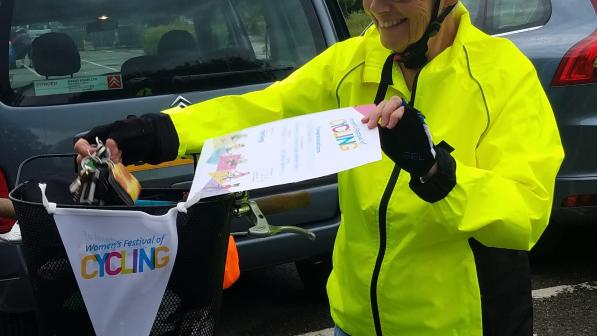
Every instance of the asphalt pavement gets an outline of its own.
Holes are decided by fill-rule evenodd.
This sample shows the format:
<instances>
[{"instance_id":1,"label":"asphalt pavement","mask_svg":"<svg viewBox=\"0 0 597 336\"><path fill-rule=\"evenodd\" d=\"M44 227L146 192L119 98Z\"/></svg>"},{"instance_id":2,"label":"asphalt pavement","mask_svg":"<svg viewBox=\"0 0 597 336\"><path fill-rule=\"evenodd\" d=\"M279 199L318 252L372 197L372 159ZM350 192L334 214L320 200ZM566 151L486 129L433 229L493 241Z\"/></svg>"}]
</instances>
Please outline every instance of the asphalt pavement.
<instances>
[{"instance_id":1,"label":"asphalt pavement","mask_svg":"<svg viewBox=\"0 0 597 336\"><path fill-rule=\"evenodd\" d=\"M597 236L597 225L593 227L572 227L557 233L560 239L550 253L532 255L534 314L534 333L538 336L597 336L597 245L594 241ZM285 336L331 336L333 324L330 316L327 302L312 297L304 291L299 277L293 264L286 264L271 268L243 273L238 283L224 292L221 322L218 336L262 336L266 335Z\"/></svg>"}]
</instances>

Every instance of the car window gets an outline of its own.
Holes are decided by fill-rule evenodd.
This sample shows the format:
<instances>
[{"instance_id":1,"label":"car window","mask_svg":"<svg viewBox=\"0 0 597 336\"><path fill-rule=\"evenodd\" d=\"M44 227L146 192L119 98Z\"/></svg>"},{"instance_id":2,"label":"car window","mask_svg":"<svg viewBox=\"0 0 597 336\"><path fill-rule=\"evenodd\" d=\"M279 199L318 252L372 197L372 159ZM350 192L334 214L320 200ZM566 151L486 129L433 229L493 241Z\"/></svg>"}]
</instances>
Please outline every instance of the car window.
<instances>
[{"instance_id":1,"label":"car window","mask_svg":"<svg viewBox=\"0 0 597 336\"><path fill-rule=\"evenodd\" d=\"M540 26L546 23L551 14L551 0L462 0L470 13L472 22L478 27L489 34L496 34L509 32L522 29Z\"/></svg>"},{"instance_id":2,"label":"car window","mask_svg":"<svg viewBox=\"0 0 597 336\"><path fill-rule=\"evenodd\" d=\"M29 0L15 0L9 45L9 79L11 92L3 92L2 100L10 105L27 106L84 102L213 89L280 80L327 47L310 0L301 0L95 0L91 2L76 0L47 1Z\"/></svg>"},{"instance_id":3,"label":"car window","mask_svg":"<svg viewBox=\"0 0 597 336\"><path fill-rule=\"evenodd\" d=\"M462 0L462 1L469 12L471 18L471 22L478 27L481 27L483 18L482 15L482 9L485 5L485 0Z\"/></svg>"},{"instance_id":4,"label":"car window","mask_svg":"<svg viewBox=\"0 0 597 336\"><path fill-rule=\"evenodd\" d=\"M551 2L548 0L495 0L489 2L487 13L487 30L491 33L502 33L532 27L540 26L546 23L551 14Z\"/></svg>"}]
</instances>

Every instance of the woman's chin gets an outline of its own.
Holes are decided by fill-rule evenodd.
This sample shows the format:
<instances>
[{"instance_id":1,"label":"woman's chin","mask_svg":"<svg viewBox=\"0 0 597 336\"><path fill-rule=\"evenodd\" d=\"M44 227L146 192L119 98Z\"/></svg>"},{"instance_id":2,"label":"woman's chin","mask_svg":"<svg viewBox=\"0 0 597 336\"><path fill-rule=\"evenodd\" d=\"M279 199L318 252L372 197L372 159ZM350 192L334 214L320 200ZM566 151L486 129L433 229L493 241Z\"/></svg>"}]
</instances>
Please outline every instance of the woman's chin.
<instances>
[{"instance_id":1,"label":"woman's chin","mask_svg":"<svg viewBox=\"0 0 597 336\"><path fill-rule=\"evenodd\" d=\"M381 42L384 47L395 52L401 53L402 52L407 48L407 43L403 41L396 41L396 39L384 39L382 36Z\"/></svg>"}]
</instances>

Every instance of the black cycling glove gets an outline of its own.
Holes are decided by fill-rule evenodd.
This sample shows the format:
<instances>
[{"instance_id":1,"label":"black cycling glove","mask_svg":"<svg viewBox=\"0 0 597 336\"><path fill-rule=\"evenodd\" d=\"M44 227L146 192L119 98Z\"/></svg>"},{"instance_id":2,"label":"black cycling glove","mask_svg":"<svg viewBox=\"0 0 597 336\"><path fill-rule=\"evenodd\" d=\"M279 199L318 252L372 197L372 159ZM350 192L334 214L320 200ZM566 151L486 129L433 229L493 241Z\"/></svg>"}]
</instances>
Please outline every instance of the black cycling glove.
<instances>
[{"instance_id":1,"label":"black cycling glove","mask_svg":"<svg viewBox=\"0 0 597 336\"><path fill-rule=\"evenodd\" d=\"M82 137L92 144L96 143L96 137L105 143L108 138L115 140L122 153L123 164L127 165L139 162L144 162L152 164L157 164L175 159L177 155L179 144L179 140L174 126L169 115L158 113L141 115L141 117L131 116L125 119L116 121L112 123L96 127L92 129Z\"/></svg>"},{"instance_id":2,"label":"black cycling glove","mask_svg":"<svg viewBox=\"0 0 597 336\"><path fill-rule=\"evenodd\" d=\"M378 127L382 149L386 155L402 168L411 174L420 177L428 173L436 161L436 154L433 143L423 116L420 112L409 105L406 105L404 114L395 127L391 129L382 127Z\"/></svg>"}]
</instances>

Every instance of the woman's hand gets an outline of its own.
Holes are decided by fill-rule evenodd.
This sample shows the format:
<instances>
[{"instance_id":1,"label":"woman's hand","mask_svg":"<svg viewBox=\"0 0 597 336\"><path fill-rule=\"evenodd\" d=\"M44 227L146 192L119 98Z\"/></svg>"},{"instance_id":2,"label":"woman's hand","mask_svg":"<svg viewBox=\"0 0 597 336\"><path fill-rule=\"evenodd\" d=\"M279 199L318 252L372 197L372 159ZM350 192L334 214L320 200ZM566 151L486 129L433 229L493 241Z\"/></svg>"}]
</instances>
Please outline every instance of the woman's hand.
<instances>
[{"instance_id":1,"label":"woman's hand","mask_svg":"<svg viewBox=\"0 0 597 336\"><path fill-rule=\"evenodd\" d=\"M423 115L413 107L406 104L404 100L397 96L393 97L380 103L366 116L361 121L367 124L369 129L379 126L380 141L383 152L404 170L418 177L429 178L434 175L437 170L434 145Z\"/></svg>"},{"instance_id":2,"label":"woman's hand","mask_svg":"<svg viewBox=\"0 0 597 336\"><path fill-rule=\"evenodd\" d=\"M86 139L80 138L75 142L74 147L75 153L77 153L77 163L81 163L82 159L95 152L96 148L91 145ZM115 163L122 163L122 152L119 148L115 140L110 138L106 140L105 146L109 150L110 154L110 159Z\"/></svg>"},{"instance_id":3,"label":"woman's hand","mask_svg":"<svg viewBox=\"0 0 597 336\"><path fill-rule=\"evenodd\" d=\"M362 122L367 124L368 128L372 129L378 126L378 125L385 128L391 129L395 127L403 116L405 111L405 104L404 100L397 96L392 96L389 100L385 100L381 102L366 116L362 118Z\"/></svg>"},{"instance_id":4,"label":"woman's hand","mask_svg":"<svg viewBox=\"0 0 597 336\"><path fill-rule=\"evenodd\" d=\"M74 149L78 155L77 161L96 151L92 144L96 143L96 138L103 142L106 147L110 152L110 158L116 163L120 162L126 165L142 162L152 164L157 164L175 159L178 151L179 141L175 128L169 116L165 114L146 114L139 117L133 116L107 124L95 127L88 132L75 142Z\"/></svg>"}]
</instances>

